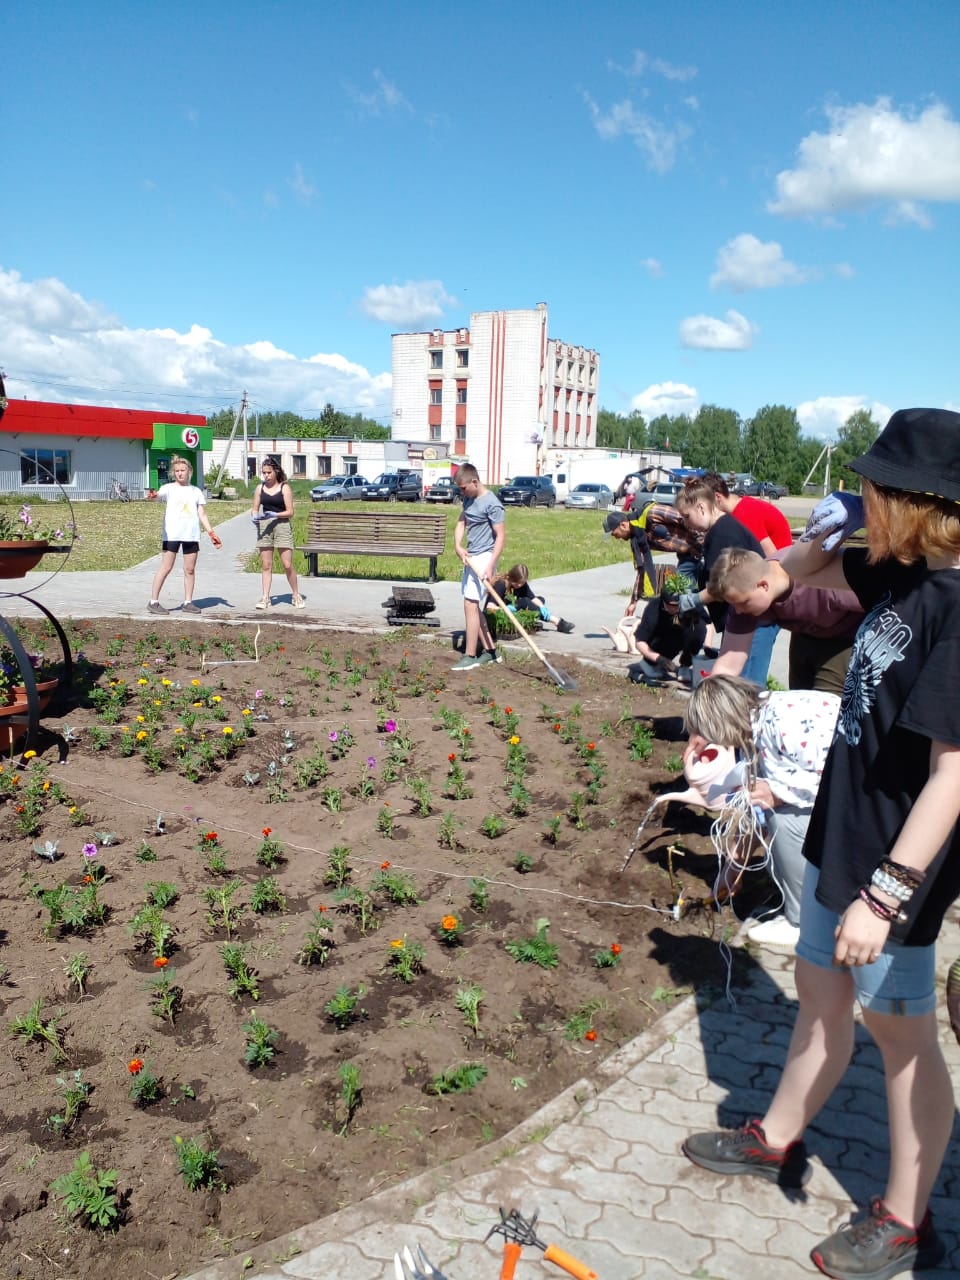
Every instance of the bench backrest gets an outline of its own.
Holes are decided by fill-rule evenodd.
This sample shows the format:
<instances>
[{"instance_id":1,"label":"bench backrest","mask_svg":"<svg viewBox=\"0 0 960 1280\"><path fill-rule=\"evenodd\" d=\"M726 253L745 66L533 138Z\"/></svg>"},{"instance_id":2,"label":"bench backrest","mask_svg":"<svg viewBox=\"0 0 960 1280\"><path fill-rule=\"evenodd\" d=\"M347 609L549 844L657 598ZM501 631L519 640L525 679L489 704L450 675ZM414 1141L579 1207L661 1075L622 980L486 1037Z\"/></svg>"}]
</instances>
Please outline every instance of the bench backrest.
<instances>
[{"instance_id":1,"label":"bench backrest","mask_svg":"<svg viewBox=\"0 0 960 1280\"><path fill-rule=\"evenodd\" d=\"M348 541L360 544L382 542L389 543L408 543L424 550L429 548L439 554L445 547L447 513L417 513L330 511L310 511L306 540L308 544L336 541Z\"/></svg>"}]
</instances>

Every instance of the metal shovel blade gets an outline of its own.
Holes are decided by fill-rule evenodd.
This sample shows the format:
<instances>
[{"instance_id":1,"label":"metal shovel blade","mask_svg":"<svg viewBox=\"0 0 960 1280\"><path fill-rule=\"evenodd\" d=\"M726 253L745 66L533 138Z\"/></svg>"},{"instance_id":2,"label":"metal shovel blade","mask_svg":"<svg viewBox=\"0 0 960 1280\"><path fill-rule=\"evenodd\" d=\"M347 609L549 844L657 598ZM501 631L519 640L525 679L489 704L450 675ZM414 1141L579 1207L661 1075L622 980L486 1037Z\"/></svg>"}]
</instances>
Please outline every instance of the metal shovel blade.
<instances>
[{"instance_id":1,"label":"metal shovel blade","mask_svg":"<svg viewBox=\"0 0 960 1280\"><path fill-rule=\"evenodd\" d=\"M542 651L522 625L514 613L509 610L504 602L494 590L491 585L487 584L487 592L496 604L507 617L525 641L535 655L539 658L558 687L569 692L576 692L578 688L577 682L572 678L551 664Z\"/></svg>"}]
</instances>

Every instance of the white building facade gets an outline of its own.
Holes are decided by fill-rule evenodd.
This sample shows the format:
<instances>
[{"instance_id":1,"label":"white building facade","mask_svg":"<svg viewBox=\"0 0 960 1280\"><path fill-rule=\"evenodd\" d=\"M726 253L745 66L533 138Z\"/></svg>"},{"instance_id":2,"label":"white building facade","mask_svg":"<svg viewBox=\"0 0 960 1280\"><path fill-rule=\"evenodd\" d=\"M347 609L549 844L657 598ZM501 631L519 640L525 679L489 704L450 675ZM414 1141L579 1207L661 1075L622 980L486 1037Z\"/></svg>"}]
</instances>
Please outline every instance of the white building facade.
<instances>
[{"instance_id":1,"label":"white building facade","mask_svg":"<svg viewBox=\"0 0 960 1280\"><path fill-rule=\"evenodd\" d=\"M594 445L599 401L599 356L595 350L549 338L547 304L540 303L533 309L472 313L469 328L392 335L393 437L427 440L431 446L444 446L454 462L474 462L486 483L496 484L519 474L541 474L550 448L590 448Z\"/></svg>"}]
</instances>

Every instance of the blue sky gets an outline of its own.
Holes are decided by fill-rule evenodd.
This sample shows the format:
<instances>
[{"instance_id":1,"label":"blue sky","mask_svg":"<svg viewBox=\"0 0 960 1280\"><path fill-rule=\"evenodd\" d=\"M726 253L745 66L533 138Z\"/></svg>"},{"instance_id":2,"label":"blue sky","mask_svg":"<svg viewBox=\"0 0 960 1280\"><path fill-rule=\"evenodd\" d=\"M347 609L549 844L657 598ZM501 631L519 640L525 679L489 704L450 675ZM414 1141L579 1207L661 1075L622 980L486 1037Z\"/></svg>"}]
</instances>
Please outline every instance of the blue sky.
<instances>
[{"instance_id":1,"label":"blue sky","mask_svg":"<svg viewBox=\"0 0 960 1280\"><path fill-rule=\"evenodd\" d=\"M551 336L600 351L602 406L620 412L691 412L710 402L750 415L768 402L796 406L807 433L827 437L859 406L883 419L890 409L918 403L959 408L956 302L960 283L960 6L929 1L860 3L523 3L217 3L52 3L6 7L0 109L4 145L0 237L0 360L12 395L205 412L237 402L244 387L255 406L317 413L325 402L390 421L390 332L465 325L471 311L549 304Z\"/></svg>"}]
</instances>

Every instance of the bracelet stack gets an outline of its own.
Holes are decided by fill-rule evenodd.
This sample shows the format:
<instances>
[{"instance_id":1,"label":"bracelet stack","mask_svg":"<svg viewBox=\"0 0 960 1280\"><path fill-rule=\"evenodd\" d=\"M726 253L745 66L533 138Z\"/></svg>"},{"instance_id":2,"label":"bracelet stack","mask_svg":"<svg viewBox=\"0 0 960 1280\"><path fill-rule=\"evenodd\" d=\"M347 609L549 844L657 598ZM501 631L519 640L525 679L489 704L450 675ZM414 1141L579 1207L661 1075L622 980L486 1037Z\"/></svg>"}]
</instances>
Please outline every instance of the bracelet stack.
<instances>
[{"instance_id":1,"label":"bracelet stack","mask_svg":"<svg viewBox=\"0 0 960 1280\"><path fill-rule=\"evenodd\" d=\"M904 908L925 878L926 873L885 858L872 875L870 885L861 886L858 896L877 917L889 923L905 924L908 918ZM895 900L893 904L884 901L876 896L873 889Z\"/></svg>"}]
</instances>

